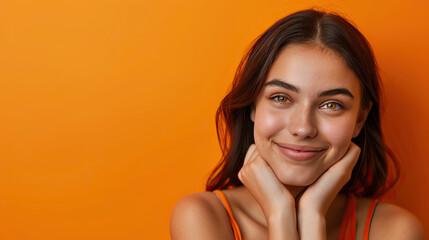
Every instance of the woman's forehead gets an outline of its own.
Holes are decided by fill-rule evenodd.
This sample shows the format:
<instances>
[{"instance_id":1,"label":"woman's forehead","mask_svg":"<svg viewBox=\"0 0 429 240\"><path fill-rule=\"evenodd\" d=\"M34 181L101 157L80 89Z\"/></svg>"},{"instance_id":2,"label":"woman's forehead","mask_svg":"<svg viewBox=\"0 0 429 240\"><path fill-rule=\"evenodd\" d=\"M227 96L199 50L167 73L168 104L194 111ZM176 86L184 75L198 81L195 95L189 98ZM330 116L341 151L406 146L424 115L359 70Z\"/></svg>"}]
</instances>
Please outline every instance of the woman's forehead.
<instances>
[{"instance_id":1,"label":"woman's forehead","mask_svg":"<svg viewBox=\"0 0 429 240\"><path fill-rule=\"evenodd\" d=\"M266 83L274 79L282 81L294 86L299 90L309 90L320 91L324 89L337 88L348 88L355 93L360 93L360 81L353 71L349 69L340 56L332 50L315 45L304 44L290 44L280 51L267 75Z\"/></svg>"}]
</instances>

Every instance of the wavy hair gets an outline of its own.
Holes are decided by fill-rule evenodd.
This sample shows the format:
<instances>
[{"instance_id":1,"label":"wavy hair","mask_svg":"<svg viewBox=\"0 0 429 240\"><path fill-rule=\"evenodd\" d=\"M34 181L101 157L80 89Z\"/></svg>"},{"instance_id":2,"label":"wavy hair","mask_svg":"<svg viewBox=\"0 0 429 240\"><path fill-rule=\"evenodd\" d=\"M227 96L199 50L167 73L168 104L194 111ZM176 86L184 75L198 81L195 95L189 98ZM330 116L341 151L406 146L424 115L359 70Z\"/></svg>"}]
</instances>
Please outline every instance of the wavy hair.
<instances>
[{"instance_id":1,"label":"wavy hair","mask_svg":"<svg viewBox=\"0 0 429 240\"><path fill-rule=\"evenodd\" d=\"M296 12L279 20L256 39L241 61L234 77L231 89L221 102L216 114L216 123L218 139L222 152L221 160L212 172L207 181L206 190L223 189L243 185L238 178L238 173L242 166L248 147L254 143L253 128L253 123L250 118L251 108L262 88L268 73L276 57L285 46L292 43L305 44L316 44L322 47L332 50L337 53L360 80L362 91L362 107L368 107L372 102L372 107L361 131L357 137L351 140L362 149L357 163L353 170L351 178L339 193L346 194L351 193L363 197L379 197L389 190L397 181L399 176L399 167L396 158L384 142L380 123L381 91L380 77L374 55L369 43L356 27L343 17L335 13L310 9ZM390 160L393 165L388 164Z\"/></svg>"}]
</instances>

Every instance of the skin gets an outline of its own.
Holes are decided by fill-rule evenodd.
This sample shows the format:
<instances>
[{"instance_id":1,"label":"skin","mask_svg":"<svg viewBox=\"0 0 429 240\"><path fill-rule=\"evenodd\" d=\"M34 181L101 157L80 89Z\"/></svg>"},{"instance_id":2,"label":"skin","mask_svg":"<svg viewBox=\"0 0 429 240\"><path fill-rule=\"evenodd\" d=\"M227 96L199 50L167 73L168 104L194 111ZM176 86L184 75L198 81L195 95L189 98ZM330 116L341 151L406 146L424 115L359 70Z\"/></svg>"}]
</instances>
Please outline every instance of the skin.
<instances>
[{"instance_id":1,"label":"skin","mask_svg":"<svg viewBox=\"0 0 429 240\"><path fill-rule=\"evenodd\" d=\"M269 239L304 239L317 239L326 234L326 213L329 206L341 188L349 179L360 152L359 148L351 142L351 138L359 133L368 111L360 108L360 83L357 78L333 52L316 45L312 46L290 45L281 51L269 72L265 86L258 98L250 118L255 122L254 130L255 144L249 148L244 165L239 174L239 178L261 206L268 225ZM281 149L291 144L293 148L306 147L317 154L307 160L295 160L282 153ZM347 90L328 95L320 93L331 92L338 89ZM295 198L303 191L298 203ZM285 88L282 83L288 84ZM309 186L304 192L304 187Z\"/></svg>"},{"instance_id":2,"label":"skin","mask_svg":"<svg viewBox=\"0 0 429 240\"><path fill-rule=\"evenodd\" d=\"M255 144L249 147L243 166L238 175L244 186L224 191L230 203L241 232L244 239L337 239L346 203L345 197L337 194L350 178L352 170L357 161L360 151L359 147L352 143L351 139L359 134L370 108L361 107L361 89L359 80L335 52L317 45L305 45L291 44L281 50L268 74L265 85L257 99L250 117L254 124ZM228 217L222 205L212 192L192 194L181 199L176 205L171 218L170 229L172 239L234 239ZM384 203L380 203L374 216L369 238L378 239L423 239L423 232L419 221L410 213L394 205ZM366 216L371 199L357 199L357 239L361 239ZM293 152L299 155L295 150L301 147L312 147L303 151L315 152L305 160L298 160L283 152Z\"/></svg>"},{"instance_id":3,"label":"skin","mask_svg":"<svg viewBox=\"0 0 429 240\"><path fill-rule=\"evenodd\" d=\"M360 110L360 82L353 72L348 69L332 51L322 49L318 46L310 46L290 45L281 51L268 74L266 84L277 80L287 83L298 90L294 91L279 86L268 85L263 89L256 102L251 117L255 124L254 132L256 147L260 154L272 168L279 179L282 183L294 186L307 186L314 182L327 169L345 155L353 136L357 136L365 120L368 109ZM309 146L324 149L317 156L309 161L293 161L283 155L279 149L278 144L291 144L303 146ZM319 97L319 93L335 89L347 89L353 96L342 94Z\"/></svg>"}]
</instances>

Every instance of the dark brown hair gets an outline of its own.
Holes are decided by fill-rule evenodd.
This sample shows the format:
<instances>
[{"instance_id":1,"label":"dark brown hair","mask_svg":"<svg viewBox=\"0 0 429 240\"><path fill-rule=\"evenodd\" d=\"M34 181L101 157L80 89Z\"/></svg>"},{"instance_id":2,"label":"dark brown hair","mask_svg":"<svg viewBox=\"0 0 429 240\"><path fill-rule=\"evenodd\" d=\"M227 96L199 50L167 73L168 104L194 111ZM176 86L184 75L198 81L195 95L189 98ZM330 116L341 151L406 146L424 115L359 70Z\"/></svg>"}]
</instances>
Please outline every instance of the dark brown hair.
<instances>
[{"instance_id":1,"label":"dark brown hair","mask_svg":"<svg viewBox=\"0 0 429 240\"><path fill-rule=\"evenodd\" d=\"M361 154L350 179L340 192L345 194L352 193L358 196L367 197L377 197L382 195L392 187L399 177L399 167L394 155L384 143L380 122L381 91L380 86L380 79L376 62L371 48L366 38L349 21L335 13L310 9L294 13L278 21L256 39L241 61L234 77L231 90L221 102L216 114L216 122L218 138L223 153L221 160L211 174L207 182L206 190L223 189L243 185L238 178L238 173L242 166L248 147L254 143L253 126L250 116L252 105L262 89L269 71L277 55L286 45L294 43L301 44L315 44L333 51L337 53L360 80L362 91L362 107L368 107L372 102L372 107L361 131L357 137L351 140L361 148ZM389 166L388 159L392 161L394 169L391 182L388 178Z\"/></svg>"}]
</instances>

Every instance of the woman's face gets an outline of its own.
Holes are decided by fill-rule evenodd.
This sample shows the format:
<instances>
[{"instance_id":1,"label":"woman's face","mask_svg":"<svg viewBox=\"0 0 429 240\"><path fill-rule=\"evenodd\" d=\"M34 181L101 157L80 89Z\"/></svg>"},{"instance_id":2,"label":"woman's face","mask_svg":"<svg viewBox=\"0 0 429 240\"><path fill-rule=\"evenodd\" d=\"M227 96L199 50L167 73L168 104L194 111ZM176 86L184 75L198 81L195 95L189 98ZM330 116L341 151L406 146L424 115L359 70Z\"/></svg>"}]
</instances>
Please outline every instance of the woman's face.
<instances>
[{"instance_id":1,"label":"woman's face","mask_svg":"<svg viewBox=\"0 0 429 240\"><path fill-rule=\"evenodd\" d=\"M356 75L349 69L338 55L329 49L323 49L316 45L290 44L280 51L269 72L264 86L255 103L251 118L254 123L254 130L255 144L260 155L265 159L281 182L288 185L299 186L307 186L311 184L331 166L344 156L351 142L351 138L357 136L364 122L368 111L360 110L361 94L360 82Z\"/></svg>"}]
</instances>

